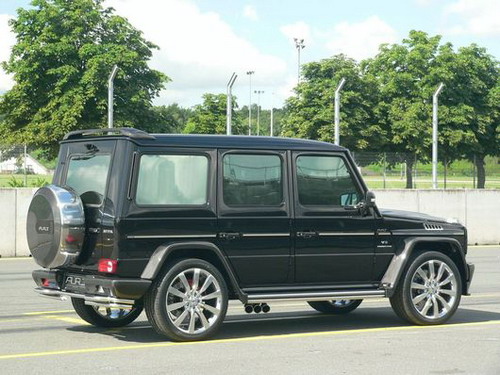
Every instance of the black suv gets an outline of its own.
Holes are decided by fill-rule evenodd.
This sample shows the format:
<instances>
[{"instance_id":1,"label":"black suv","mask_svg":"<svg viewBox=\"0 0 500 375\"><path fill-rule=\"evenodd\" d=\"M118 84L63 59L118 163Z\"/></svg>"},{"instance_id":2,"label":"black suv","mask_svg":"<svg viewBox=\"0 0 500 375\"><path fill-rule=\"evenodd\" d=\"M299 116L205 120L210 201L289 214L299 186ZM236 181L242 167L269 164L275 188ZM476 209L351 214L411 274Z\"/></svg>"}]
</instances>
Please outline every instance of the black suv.
<instances>
[{"instance_id":1,"label":"black suv","mask_svg":"<svg viewBox=\"0 0 500 375\"><path fill-rule=\"evenodd\" d=\"M340 314L350 312L359 306L362 299L388 297L395 311L401 318L416 324L440 324L451 318L458 306L462 295L467 295L475 266L466 263L467 230L456 222L416 213L382 210L375 205L374 194L368 190L347 149L327 143L307 140L264 137L149 134L135 129L121 128L70 132L62 141L53 184L39 189L34 196L28 212L27 233L31 253L42 269L33 272L37 292L45 296L70 298L78 315L91 324L103 327L118 327L131 323L144 309L155 331L177 341L199 340L211 336L223 322L230 298L241 300L247 312L267 312L272 301L304 300L321 313Z\"/></svg>"}]
</instances>

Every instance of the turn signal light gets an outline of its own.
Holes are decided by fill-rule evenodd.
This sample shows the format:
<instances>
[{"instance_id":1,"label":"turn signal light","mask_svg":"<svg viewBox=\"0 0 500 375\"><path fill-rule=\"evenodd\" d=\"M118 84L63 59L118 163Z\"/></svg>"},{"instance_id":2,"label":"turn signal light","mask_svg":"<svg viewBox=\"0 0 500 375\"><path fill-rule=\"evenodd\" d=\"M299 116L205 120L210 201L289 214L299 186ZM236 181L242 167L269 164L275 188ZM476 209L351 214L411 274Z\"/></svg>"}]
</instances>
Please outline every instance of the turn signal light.
<instances>
[{"instance_id":1,"label":"turn signal light","mask_svg":"<svg viewBox=\"0 0 500 375\"><path fill-rule=\"evenodd\" d=\"M98 264L98 272L107 273L116 273L117 269L117 260L108 259L104 258L100 258Z\"/></svg>"}]
</instances>

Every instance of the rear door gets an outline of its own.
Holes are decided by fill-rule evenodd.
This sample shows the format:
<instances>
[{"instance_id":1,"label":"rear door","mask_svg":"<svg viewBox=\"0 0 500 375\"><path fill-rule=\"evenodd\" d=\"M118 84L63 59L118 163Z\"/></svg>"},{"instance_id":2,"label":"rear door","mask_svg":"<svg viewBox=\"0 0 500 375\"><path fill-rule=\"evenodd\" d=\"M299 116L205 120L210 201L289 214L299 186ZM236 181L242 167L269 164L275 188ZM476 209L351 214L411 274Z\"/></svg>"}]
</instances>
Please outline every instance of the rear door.
<instances>
[{"instance_id":1,"label":"rear door","mask_svg":"<svg viewBox=\"0 0 500 375\"><path fill-rule=\"evenodd\" d=\"M243 288L284 284L289 281L290 259L290 208L287 185L286 152L226 150L219 150L218 164L218 245L224 250Z\"/></svg>"},{"instance_id":2,"label":"rear door","mask_svg":"<svg viewBox=\"0 0 500 375\"><path fill-rule=\"evenodd\" d=\"M295 213L294 227L295 239L295 282L299 284L354 285L361 287L368 286L372 280L372 271L374 259L374 219L372 215L365 216L353 207L363 198L361 186L350 169L349 163L343 154L299 152L293 152L293 161Z\"/></svg>"}]
</instances>

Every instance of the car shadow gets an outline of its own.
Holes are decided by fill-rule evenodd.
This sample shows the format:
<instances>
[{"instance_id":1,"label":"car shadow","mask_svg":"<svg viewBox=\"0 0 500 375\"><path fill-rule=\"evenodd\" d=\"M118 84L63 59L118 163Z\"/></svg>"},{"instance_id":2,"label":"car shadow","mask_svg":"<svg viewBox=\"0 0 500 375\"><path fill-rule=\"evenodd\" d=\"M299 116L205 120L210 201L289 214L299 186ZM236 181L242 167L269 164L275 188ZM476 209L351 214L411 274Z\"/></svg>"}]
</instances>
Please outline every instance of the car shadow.
<instances>
[{"instance_id":1,"label":"car shadow","mask_svg":"<svg viewBox=\"0 0 500 375\"><path fill-rule=\"evenodd\" d=\"M412 325L398 318L393 312L391 308L385 307L378 307L374 308L361 308L346 315L329 315L311 311L303 311L279 313L233 315L226 317L224 323L216 335L211 339L215 340L253 337L275 335L282 335L331 331L342 332L342 331L383 328L411 326ZM126 327L114 329L105 329L88 326L75 326L67 329L74 332L99 333L113 337L121 341L137 343L144 343L167 342L167 338L156 333L147 321L143 320L132 323ZM495 320L500 320L500 313L487 311L473 310L464 308L458 310L452 319L445 324L454 324L484 322Z\"/></svg>"}]
</instances>

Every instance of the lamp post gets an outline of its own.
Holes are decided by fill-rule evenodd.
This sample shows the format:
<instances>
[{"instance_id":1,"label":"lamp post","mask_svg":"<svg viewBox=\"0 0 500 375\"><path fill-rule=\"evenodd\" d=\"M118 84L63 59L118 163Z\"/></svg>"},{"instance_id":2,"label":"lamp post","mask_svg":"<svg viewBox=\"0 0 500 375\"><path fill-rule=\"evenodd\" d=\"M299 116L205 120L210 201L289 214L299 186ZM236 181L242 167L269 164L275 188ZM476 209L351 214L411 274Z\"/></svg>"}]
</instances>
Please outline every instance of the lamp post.
<instances>
[{"instance_id":1,"label":"lamp post","mask_svg":"<svg viewBox=\"0 0 500 375\"><path fill-rule=\"evenodd\" d=\"M433 96L433 116L432 139L432 180L433 190L438 188L437 174L438 156L438 97L442 90L445 84L440 83L438 87Z\"/></svg>"},{"instance_id":2,"label":"lamp post","mask_svg":"<svg viewBox=\"0 0 500 375\"><path fill-rule=\"evenodd\" d=\"M248 135L251 135L251 114L252 96L252 75L256 72L252 71L247 71L246 73L249 77L249 108L248 106L249 112L249 118Z\"/></svg>"},{"instance_id":3,"label":"lamp post","mask_svg":"<svg viewBox=\"0 0 500 375\"><path fill-rule=\"evenodd\" d=\"M340 119L340 92L346 81L346 79L342 78L339 83L335 91L335 100L334 104L335 108L334 120L335 124L334 129L334 142L336 145L340 145L340 131L339 127Z\"/></svg>"},{"instance_id":4,"label":"lamp post","mask_svg":"<svg viewBox=\"0 0 500 375\"><path fill-rule=\"evenodd\" d=\"M260 95L264 93L264 91L262 90L255 90L254 93L256 93L258 97L257 110L257 135L260 135Z\"/></svg>"},{"instance_id":5,"label":"lamp post","mask_svg":"<svg viewBox=\"0 0 500 375\"><path fill-rule=\"evenodd\" d=\"M113 117L114 87L114 79L118 70L118 66L114 65L111 73L108 79L108 128L113 128Z\"/></svg>"},{"instance_id":6,"label":"lamp post","mask_svg":"<svg viewBox=\"0 0 500 375\"><path fill-rule=\"evenodd\" d=\"M300 58L301 50L305 48L304 39L302 39L294 38L295 46L297 50L298 56L298 61L297 82L297 86L300 82L300 65L301 67Z\"/></svg>"},{"instance_id":7,"label":"lamp post","mask_svg":"<svg viewBox=\"0 0 500 375\"><path fill-rule=\"evenodd\" d=\"M233 72L233 73L227 85L227 114L226 118L227 120L226 129L226 133L227 135L231 135L232 131L232 87L237 77L236 73Z\"/></svg>"},{"instance_id":8,"label":"lamp post","mask_svg":"<svg viewBox=\"0 0 500 375\"><path fill-rule=\"evenodd\" d=\"M272 92L272 102L270 116L270 136L273 137L274 135L274 129L273 131L274 125L274 92Z\"/></svg>"}]
</instances>

